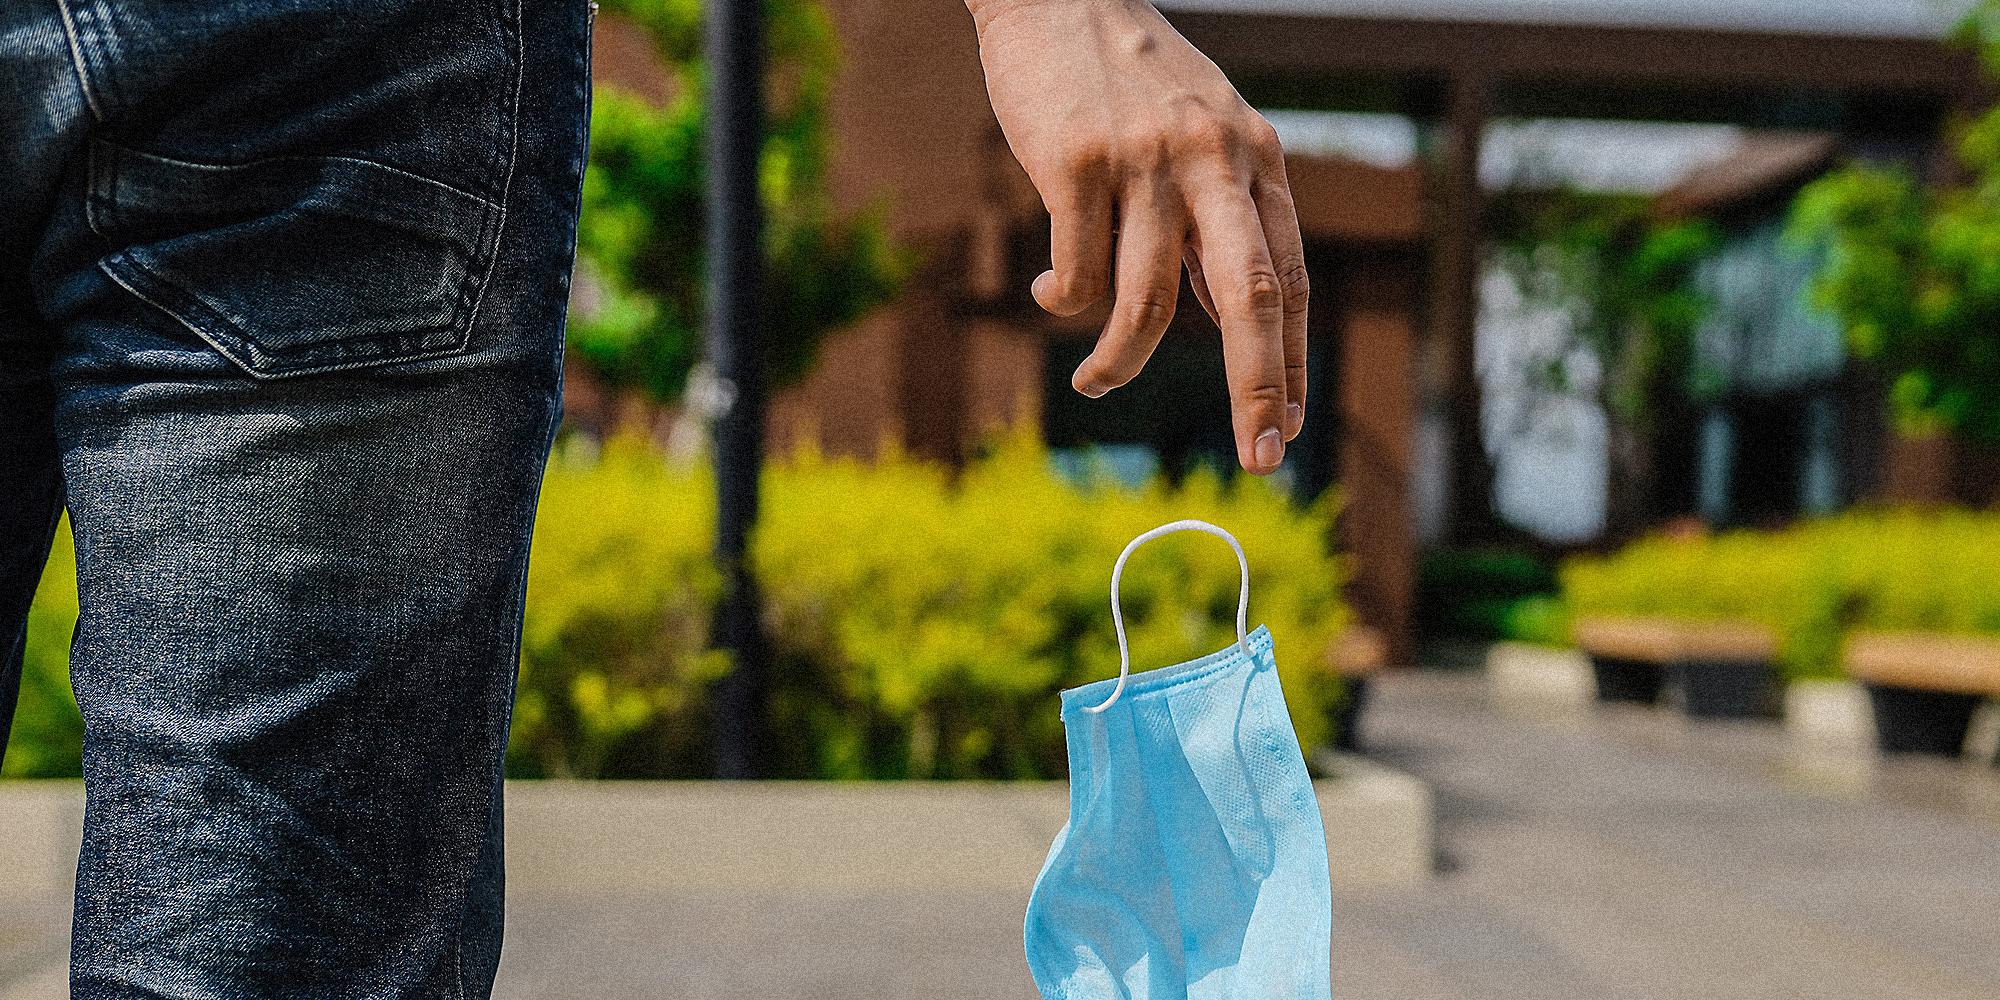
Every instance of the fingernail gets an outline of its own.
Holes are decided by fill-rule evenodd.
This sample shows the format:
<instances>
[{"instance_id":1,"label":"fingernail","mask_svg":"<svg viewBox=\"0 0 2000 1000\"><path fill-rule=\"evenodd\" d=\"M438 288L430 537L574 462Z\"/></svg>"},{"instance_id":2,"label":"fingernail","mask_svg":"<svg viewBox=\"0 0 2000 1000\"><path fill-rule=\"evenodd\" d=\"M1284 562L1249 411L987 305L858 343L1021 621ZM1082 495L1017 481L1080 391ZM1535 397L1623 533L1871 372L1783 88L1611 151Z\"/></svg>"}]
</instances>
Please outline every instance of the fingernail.
<instances>
[{"instance_id":1,"label":"fingernail","mask_svg":"<svg viewBox=\"0 0 2000 1000\"><path fill-rule=\"evenodd\" d=\"M1287 431L1294 434L1302 427L1303 419L1303 409L1301 404L1291 403L1287 405L1285 418Z\"/></svg>"},{"instance_id":2,"label":"fingernail","mask_svg":"<svg viewBox=\"0 0 2000 1000\"><path fill-rule=\"evenodd\" d=\"M1088 383L1077 387L1078 391L1090 398L1100 398L1108 392L1107 388L1094 383Z\"/></svg>"},{"instance_id":3,"label":"fingernail","mask_svg":"<svg viewBox=\"0 0 2000 1000\"><path fill-rule=\"evenodd\" d=\"M1255 457L1259 467L1269 470L1277 467L1282 460L1285 449L1281 432L1275 429L1270 429L1259 435L1255 442Z\"/></svg>"}]
</instances>

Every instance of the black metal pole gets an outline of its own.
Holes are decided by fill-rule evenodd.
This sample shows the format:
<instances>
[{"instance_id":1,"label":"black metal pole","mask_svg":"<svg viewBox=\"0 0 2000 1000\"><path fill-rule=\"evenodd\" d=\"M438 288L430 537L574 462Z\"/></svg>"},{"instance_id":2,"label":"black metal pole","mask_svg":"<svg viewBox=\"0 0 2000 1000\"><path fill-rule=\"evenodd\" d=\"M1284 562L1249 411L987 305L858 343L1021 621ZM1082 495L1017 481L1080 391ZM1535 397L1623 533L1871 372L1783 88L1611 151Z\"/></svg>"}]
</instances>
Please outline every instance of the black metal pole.
<instances>
[{"instance_id":1,"label":"black metal pole","mask_svg":"<svg viewBox=\"0 0 2000 1000\"><path fill-rule=\"evenodd\" d=\"M707 254L710 288L708 319L709 355L721 387L713 433L718 503L715 555L726 590L717 608L713 636L716 646L733 654L733 670L716 688L716 776L727 780L762 777L768 660L756 584L746 558L748 536L758 514L764 416L762 329L764 320L762 222L758 183L763 120L764 35L762 0L708 0L706 13L709 74L707 97Z\"/></svg>"}]
</instances>

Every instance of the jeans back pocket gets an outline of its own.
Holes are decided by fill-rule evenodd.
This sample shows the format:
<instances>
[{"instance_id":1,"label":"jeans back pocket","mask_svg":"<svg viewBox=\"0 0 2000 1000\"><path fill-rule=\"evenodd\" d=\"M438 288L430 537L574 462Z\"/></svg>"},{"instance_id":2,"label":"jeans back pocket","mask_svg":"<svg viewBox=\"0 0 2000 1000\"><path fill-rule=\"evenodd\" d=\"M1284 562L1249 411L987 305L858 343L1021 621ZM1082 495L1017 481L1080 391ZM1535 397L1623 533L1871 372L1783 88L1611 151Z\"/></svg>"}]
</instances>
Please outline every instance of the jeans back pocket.
<instances>
[{"instance_id":1,"label":"jeans back pocket","mask_svg":"<svg viewBox=\"0 0 2000 1000\"><path fill-rule=\"evenodd\" d=\"M279 157L237 165L198 164L145 153L99 140L92 143L87 211L91 228L120 248L98 264L114 281L175 319L255 377L274 378L446 356L465 351L476 310L491 272L504 212L497 202L369 159L326 156Z\"/></svg>"}]
</instances>

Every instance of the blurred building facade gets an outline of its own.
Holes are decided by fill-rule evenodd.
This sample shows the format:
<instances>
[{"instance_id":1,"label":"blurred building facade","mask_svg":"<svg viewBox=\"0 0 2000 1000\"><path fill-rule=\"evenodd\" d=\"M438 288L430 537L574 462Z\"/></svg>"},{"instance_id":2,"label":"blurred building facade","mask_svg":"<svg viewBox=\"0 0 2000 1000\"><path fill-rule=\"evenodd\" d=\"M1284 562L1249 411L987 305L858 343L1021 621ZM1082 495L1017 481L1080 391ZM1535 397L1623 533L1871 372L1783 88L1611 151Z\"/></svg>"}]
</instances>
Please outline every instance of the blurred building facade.
<instances>
[{"instance_id":1,"label":"blurred building facade","mask_svg":"<svg viewBox=\"0 0 2000 1000\"><path fill-rule=\"evenodd\" d=\"M1663 0L1645 5L1609 0L1173 0L1167 16L1233 78L1255 106L1403 122L1407 139L1290 142L1315 127L1309 117L1282 129L1313 282L1308 430L1288 455L1288 477L1303 498L1337 482L1343 491L1342 543L1356 561L1349 596L1362 619L1387 635L1391 659L1408 660L1415 554L1424 533L1448 541L1489 511L1495 460L1480 432L1481 395L1475 346L1481 272L1482 165L1509 121L1589 119L1713 123L1752 131L1725 156L1673 177L1661 204L1726 220L1733 242L1711 275L1735 324L1704 341L1736 374L1687 450L1673 507L1744 512L1771 496L1759 476L1785 478L1794 507L1875 489L1883 458L1852 448L1868 388L1823 363L1824 333L1790 326L1772 302L1797 275L1768 273L1771 206L1840 153L1925 157L1945 116L1983 95L1972 56L1940 43L1953 18L1922 0ZM1232 463L1217 333L1189 294L1147 373L1099 402L1069 392L1067 378L1103 324L1103 309L1063 320L1041 313L1027 296L1028 282L1048 264L1047 213L1005 144L988 105L971 22L959 4L897 0L829 0L847 57L834 102L836 200L850 209L887 196L897 236L921 249L924 265L902 300L828 340L816 373L772 402L770 446L778 453L809 437L828 453L872 456L885 441L940 460L959 461L997 428L1033 420L1055 448L1095 443L1136 448L1172 476L1203 462ZM656 87L642 41L608 18L598 28L596 75L642 91ZM1785 456L1771 460L1770 428L1781 425Z\"/></svg>"}]
</instances>

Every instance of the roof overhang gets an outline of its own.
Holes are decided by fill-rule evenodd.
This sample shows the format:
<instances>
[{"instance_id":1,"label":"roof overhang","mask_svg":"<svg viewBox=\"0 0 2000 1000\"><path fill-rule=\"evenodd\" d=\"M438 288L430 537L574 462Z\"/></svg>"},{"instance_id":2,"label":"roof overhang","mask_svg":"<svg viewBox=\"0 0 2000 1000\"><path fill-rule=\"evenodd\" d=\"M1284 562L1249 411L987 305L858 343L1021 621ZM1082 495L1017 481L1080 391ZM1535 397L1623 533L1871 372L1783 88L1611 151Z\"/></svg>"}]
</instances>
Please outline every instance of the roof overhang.
<instances>
[{"instance_id":1,"label":"roof overhang","mask_svg":"<svg viewBox=\"0 0 2000 1000\"><path fill-rule=\"evenodd\" d=\"M1806 36L1939 40L1947 36L1971 5L1966 0L1602 0L1164 0L1160 8L1192 12L1304 16L1378 20L1538 26L1727 31Z\"/></svg>"},{"instance_id":2,"label":"roof overhang","mask_svg":"<svg viewBox=\"0 0 2000 1000\"><path fill-rule=\"evenodd\" d=\"M1535 4L1474 0L1168 0L1162 11L1181 32L1231 74L1354 76L1448 75L1473 71L1494 80L1556 80L1624 84L1821 87L1855 91L1918 92L1952 96L1978 94L1983 86L1975 56L1940 39L1951 18L1942 17L1919 32L1909 16L1815 20L1817 31L1767 17L1723 16L1724 4L1706 0L1694 5L1717 16L1669 18L1641 10L1638 2L1556 0ZM1771 0L1745 1L1750 9L1773 9ZM1619 15L1582 16L1587 9ZM1863 6L1846 0L1828 6ZM1523 11L1541 12L1532 21Z\"/></svg>"}]
</instances>

